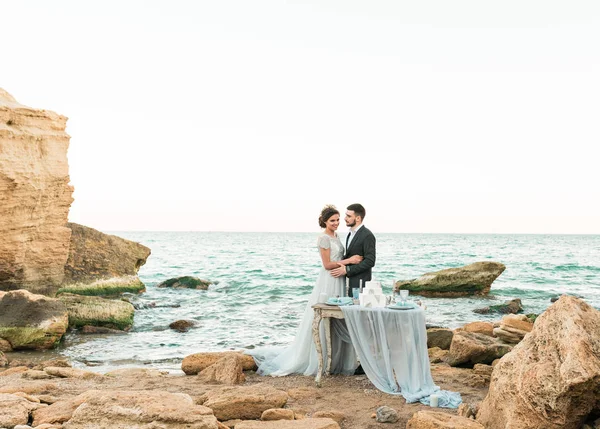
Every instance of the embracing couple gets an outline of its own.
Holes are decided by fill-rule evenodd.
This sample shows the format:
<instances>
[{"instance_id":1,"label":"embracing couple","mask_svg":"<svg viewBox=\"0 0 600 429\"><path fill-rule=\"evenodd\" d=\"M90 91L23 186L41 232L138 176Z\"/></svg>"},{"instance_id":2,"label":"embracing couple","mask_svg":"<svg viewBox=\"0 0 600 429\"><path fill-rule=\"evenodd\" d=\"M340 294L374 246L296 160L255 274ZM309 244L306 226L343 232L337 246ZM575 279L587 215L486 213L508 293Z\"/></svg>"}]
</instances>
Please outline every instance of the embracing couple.
<instances>
[{"instance_id":1,"label":"embracing couple","mask_svg":"<svg viewBox=\"0 0 600 429\"><path fill-rule=\"evenodd\" d=\"M360 204L352 204L347 207L345 215L345 223L350 229L344 246L336 232L340 223L340 212L333 206L329 205L324 207L318 219L319 225L324 232L318 237L317 244L322 264L318 277L305 309L293 343L283 349L263 349L250 352L254 357L258 365L258 373L264 375L281 376L291 374L316 375L318 367L318 357L312 335L312 325L314 314L312 307L318 302L321 292L330 297L352 295L352 290L358 288L361 283L371 280L372 270L376 260L376 240L373 234L362 224L366 214L365 208ZM352 344L344 342L338 337L334 335L332 339L332 350L331 373L354 374L358 364ZM321 327L322 344L326 344L322 325ZM346 290L346 278L349 279L349 288Z\"/></svg>"}]
</instances>

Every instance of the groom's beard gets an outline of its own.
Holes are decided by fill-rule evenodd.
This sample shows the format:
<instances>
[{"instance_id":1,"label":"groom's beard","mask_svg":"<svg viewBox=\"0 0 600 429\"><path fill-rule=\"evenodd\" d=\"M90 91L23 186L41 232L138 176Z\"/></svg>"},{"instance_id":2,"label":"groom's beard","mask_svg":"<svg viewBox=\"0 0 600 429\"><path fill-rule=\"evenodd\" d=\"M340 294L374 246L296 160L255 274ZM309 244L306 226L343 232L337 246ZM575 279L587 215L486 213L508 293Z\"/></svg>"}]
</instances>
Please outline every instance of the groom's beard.
<instances>
[{"instance_id":1,"label":"groom's beard","mask_svg":"<svg viewBox=\"0 0 600 429\"><path fill-rule=\"evenodd\" d=\"M352 228L356 225L356 222L352 222L354 223L346 223L346 226Z\"/></svg>"}]
</instances>

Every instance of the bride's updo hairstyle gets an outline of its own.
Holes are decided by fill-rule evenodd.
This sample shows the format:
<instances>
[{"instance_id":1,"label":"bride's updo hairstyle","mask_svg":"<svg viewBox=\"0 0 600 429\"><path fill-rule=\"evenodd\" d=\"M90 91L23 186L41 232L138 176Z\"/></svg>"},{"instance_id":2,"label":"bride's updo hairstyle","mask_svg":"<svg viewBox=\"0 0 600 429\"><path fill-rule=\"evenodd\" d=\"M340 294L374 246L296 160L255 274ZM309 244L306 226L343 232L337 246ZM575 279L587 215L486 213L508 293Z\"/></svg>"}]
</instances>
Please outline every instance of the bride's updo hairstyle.
<instances>
[{"instance_id":1,"label":"bride's updo hairstyle","mask_svg":"<svg viewBox=\"0 0 600 429\"><path fill-rule=\"evenodd\" d=\"M333 205L326 205L322 210L318 220L319 222L319 226L322 228L326 228L326 221L331 217L336 214L338 215L340 214L336 207Z\"/></svg>"}]
</instances>

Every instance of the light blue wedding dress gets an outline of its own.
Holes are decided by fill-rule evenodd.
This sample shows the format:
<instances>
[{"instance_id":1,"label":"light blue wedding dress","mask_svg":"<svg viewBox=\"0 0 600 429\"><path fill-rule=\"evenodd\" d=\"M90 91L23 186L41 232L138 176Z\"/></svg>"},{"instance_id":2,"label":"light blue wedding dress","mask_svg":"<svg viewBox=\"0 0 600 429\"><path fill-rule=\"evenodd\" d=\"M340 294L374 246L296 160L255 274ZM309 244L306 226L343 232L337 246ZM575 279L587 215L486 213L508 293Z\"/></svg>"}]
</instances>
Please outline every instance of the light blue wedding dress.
<instances>
[{"instance_id":1,"label":"light blue wedding dress","mask_svg":"<svg viewBox=\"0 0 600 429\"><path fill-rule=\"evenodd\" d=\"M318 357L313 339L312 330L314 311L311 306L317 303L321 293L325 293L329 297L344 296L345 277L336 278L332 277L329 271L321 267L316 284L310 295L294 340L290 345L284 348L263 348L246 352L253 356L258 366L258 373L262 375L283 376L291 374L316 375L318 368ZM338 320L332 320L332 356L331 373L353 374L358 364L355 351L352 344L344 342L335 334L335 323L345 323ZM318 239L318 248L330 249L330 261L338 261L343 258L344 248L339 238L321 234ZM326 344L323 323L320 327L321 341L325 354Z\"/></svg>"}]
</instances>

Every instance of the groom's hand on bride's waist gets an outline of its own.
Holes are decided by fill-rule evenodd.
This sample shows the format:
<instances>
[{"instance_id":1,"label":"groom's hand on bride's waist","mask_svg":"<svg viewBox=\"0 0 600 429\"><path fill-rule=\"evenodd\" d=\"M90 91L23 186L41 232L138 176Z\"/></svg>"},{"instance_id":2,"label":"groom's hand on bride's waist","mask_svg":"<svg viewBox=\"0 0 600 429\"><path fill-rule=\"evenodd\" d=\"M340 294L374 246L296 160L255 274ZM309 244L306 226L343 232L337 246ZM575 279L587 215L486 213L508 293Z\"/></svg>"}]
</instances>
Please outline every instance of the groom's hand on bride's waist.
<instances>
[{"instance_id":1,"label":"groom's hand on bride's waist","mask_svg":"<svg viewBox=\"0 0 600 429\"><path fill-rule=\"evenodd\" d=\"M335 268L330 271L330 273L332 276L337 278L338 277L345 276L347 271L346 268L346 266L339 264L338 268Z\"/></svg>"}]
</instances>

